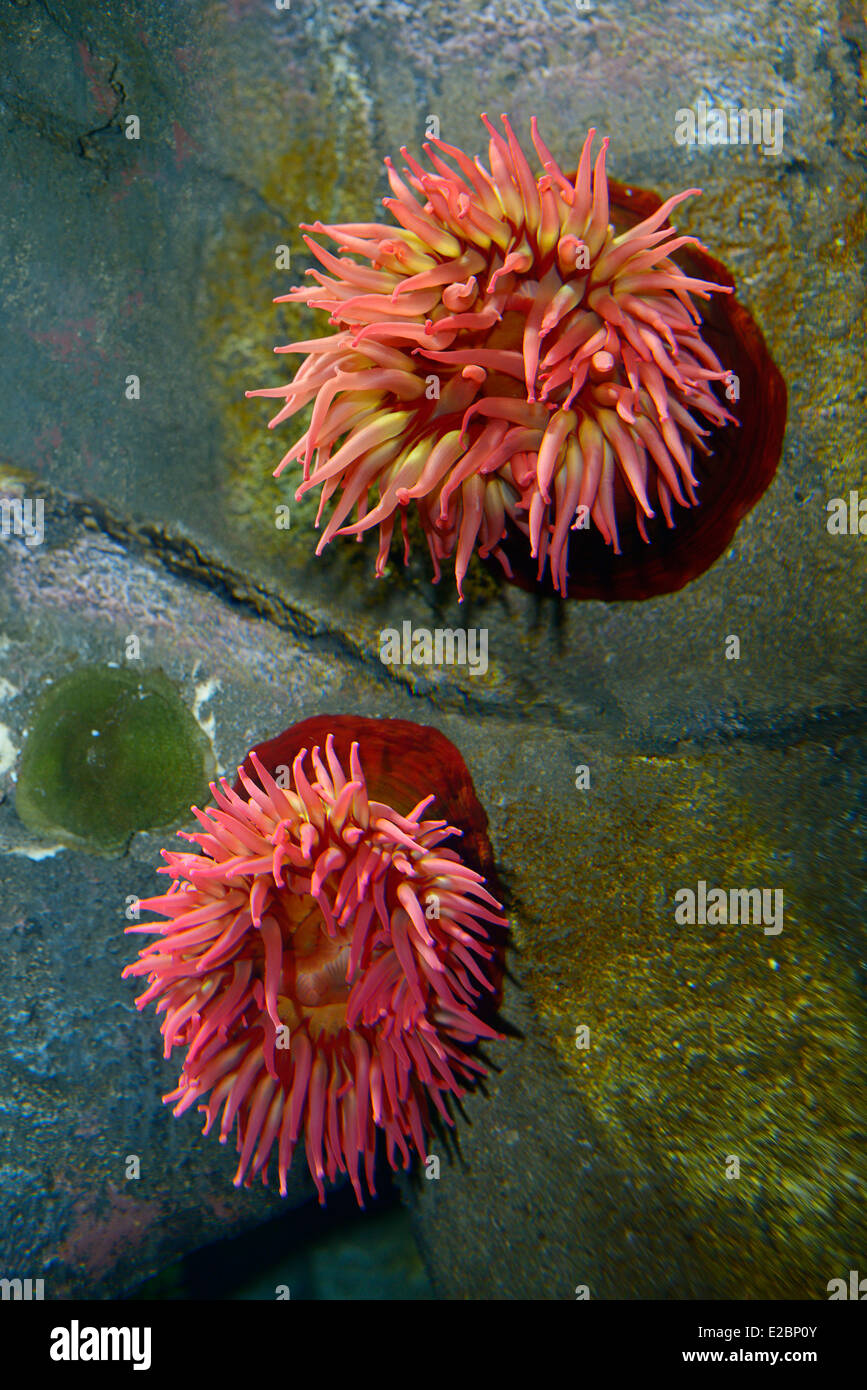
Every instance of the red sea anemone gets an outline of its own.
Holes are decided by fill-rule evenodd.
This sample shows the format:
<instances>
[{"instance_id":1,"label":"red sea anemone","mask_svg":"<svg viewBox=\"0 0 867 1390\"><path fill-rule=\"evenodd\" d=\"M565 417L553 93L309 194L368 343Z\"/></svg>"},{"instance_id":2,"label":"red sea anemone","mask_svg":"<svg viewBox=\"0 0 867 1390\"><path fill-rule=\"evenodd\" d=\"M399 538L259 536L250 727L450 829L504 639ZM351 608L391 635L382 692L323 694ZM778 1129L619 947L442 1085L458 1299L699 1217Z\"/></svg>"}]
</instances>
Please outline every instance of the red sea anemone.
<instances>
[{"instance_id":1,"label":"red sea anemone","mask_svg":"<svg viewBox=\"0 0 867 1390\"><path fill-rule=\"evenodd\" d=\"M732 295L732 280L692 236L678 236L668 223L669 213L697 188L660 200L608 182L605 169L607 138L592 162L593 129L586 138L574 180L564 175L532 123L532 139L545 173L535 178L505 115L503 136L482 116L490 135L489 168L437 138L424 146L434 172L426 171L404 148L404 179L386 159L393 197L382 200L400 225L365 223L306 227L336 242L338 257L307 236L304 240L328 273L309 271L315 283L279 298L326 311L336 333L276 349L306 356L289 385L250 393L284 400L272 428L312 402L310 427L278 464L304 463L299 495L320 487L319 521L334 500L316 554L337 534L356 536L379 527L378 575L384 571L398 514L408 555L407 509L414 503L439 579L441 559L454 554L459 596L473 550L496 557L511 578L526 578L528 550L537 583L547 572L558 593L601 597L643 597L677 588L712 563L772 477L780 454L786 393L753 322L739 305L712 310L710 336L692 298ZM709 500L710 512L648 562L660 536ZM739 420L713 386L746 403Z\"/></svg>"},{"instance_id":2,"label":"red sea anemone","mask_svg":"<svg viewBox=\"0 0 867 1390\"><path fill-rule=\"evenodd\" d=\"M372 1193L377 1128L384 1131L390 1166L409 1165L411 1147L424 1158L432 1108L452 1125L447 1102L485 1069L470 1049L480 1039L498 1035L479 1015L481 999L499 990L499 945L505 925L496 899L483 885L493 871L484 816L459 752L437 730L400 722L337 717L308 720L249 753L234 788L212 785L214 804L195 813L203 830L183 837L198 844L200 852L163 852L172 883L167 894L140 902L169 920L127 929L157 936L123 974L148 977L148 988L137 1001L139 1009L156 1000L167 1058L176 1045L187 1050L177 1089L165 1098L179 1115L201 1100L208 1134L221 1110L220 1142L236 1127L239 1162L234 1185L266 1175L273 1146L282 1195L296 1142L303 1136L309 1168L322 1202L325 1182L347 1172L362 1205L361 1162ZM444 843L462 835L461 853Z\"/></svg>"}]
</instances>

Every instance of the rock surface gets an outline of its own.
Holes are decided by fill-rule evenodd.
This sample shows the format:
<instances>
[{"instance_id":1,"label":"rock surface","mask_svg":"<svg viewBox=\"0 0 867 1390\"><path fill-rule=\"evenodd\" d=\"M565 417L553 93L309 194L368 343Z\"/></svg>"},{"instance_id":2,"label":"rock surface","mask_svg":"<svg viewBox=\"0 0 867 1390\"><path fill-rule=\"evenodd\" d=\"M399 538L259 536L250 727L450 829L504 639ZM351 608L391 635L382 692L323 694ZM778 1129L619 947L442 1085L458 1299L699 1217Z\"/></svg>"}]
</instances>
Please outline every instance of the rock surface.
<instances>
[{"instance_id":1,"label":"rock surface","mask_svg":"<svg viewBox=\"0 0 867 1390\"><path fill-rule=\"evenodd\" d=\"M45 544L0 536L0 915L4 966L0 1008L0 1274L46 1278L48 1296L112 1296L198 1244L251 1227L285 1208L261 1188L235 1193L232 1157L159 1105L177 1075L119 971L133 952L122 934L127 897L153 892L162 836L140 834L113 860L62 849L26 830L14 815L14 776L29 720L44 683L83 663L123 662L127 636L140 637L143 666L166 673L211 739L219 767L232 771L251 744L314 712L394 715L437 725L463 751L488 814L514 929L504 1015L516 1031L487 1051L498 1070L465 1104L456 1159L406 1185L418 1240L442 1297L633 1297L818 1297L864 1250L863 825L865 539L828 533L826 503L866 484L863 385L863 21L851 6L737 3L711 25L699 0L613 5L364 2L321 6L145 0L133 7L34 0L1 14L4 223L2 331L15 348L0 364L4 422L2 495L45 498ZM449 140L481 152L480 110L508 110L521 133L535 111L549 146L568 163L591 123L611 135L612 176L665 193L697 183L705 190L678 219L730 267L790 387L787 445L776 479L716 566L678 595L636 605L563 604L510 589L478 567L461 609L447 575L434 590L422 554L375 583L371 546L334 545L316 561L309 506L269 475L294 434L266 431L267 405L242 393L286 379L270 348L316 326L270 304L310 263L297 223L368 218L386 189L381 157L420 143L432 113ZM700 100L783 108L784 150L685 148L674 143L675 112ZM379 633L404 623L488 629L489 671L382 666ZM783 891L784 928L676 923L675 893L698 884ZM142 1157L141 1179L125 1179L126 1155ZM292 1203L312 1191L295 1165ZM291 272L275 268L280 245L291 248ZM289 530L274 525L281 504L292 510Z\"/></svg>"}]
</instances>

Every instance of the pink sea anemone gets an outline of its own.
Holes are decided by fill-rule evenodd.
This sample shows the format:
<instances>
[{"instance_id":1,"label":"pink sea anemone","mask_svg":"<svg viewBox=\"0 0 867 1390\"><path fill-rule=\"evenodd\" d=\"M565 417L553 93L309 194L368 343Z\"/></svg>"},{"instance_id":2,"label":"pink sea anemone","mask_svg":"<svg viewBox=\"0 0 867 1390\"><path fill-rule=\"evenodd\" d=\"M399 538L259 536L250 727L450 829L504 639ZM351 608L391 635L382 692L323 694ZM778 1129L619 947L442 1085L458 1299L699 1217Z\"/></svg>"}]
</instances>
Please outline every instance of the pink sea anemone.
<instances>
[{"instance_id":1,"label":"pink sea anemone","mask_svg":"<svg viewBox=\"0 0 867 1390\"><path fill-rule=\"evenodd\" d=\"M307 1162L322 1203L325 1183L346 1172L363 1206L360 1164L372 1193L377 1129L384 1132L389 1164L408 1166L412 1147L424 1158L433 1109L450 1125L448 1102L484 1071L472 1044L499 1036L479 1015L481 999L498 991L496 934L506 925L482 873L470 865L488 855L484 817L458 751L438 731L395 721L333 718L309 720L248 754L234 789L212 783L213 805L195 813L202 830L183 837L197 843L200 852L163 852L172 882L167 894L140 902L168 921L127 928L157 937L123 973L148 978L137 1007L156 1002L167 1058L175 1046L187 1051L177 1089L165 1098L178 1116L200 1101L208 1134L221 1111L220 1142L237 1129L237 1187L266 1172L275 1145L281 1195L296 1145L303 1134ZM409 787L429 764L432 793L418 800ZM436 802L455 815L458 825L424 815ZM445 844L464 833L465 855ZM388 789L390 801L373 798Z\"/></svg>"},{"instance_id":2,"label":"pink sea anemone","mask_svg":"<svg viewBox=\"0 0 867 1390\"><path fill-rule=\"evenodd\" d=\"M306 356L289 384L246 393L283 399L272 428L312 403L311 424L274 470L278 476L292 460L304 464L298 496L320 488L318 524L333 501L316 554L338 534L358 537L374 527L381 532L376 572L383 573L398 515L408 556L407 509L415 505L438 579L441 560L453 554L459 596L473 551L497 557L511 577L507 538L524 536L540 581L548 566L555 590L569 593L569 563L586 532L597 531L617 556L624 522L648 542L648 525L660 510L668 528L675 526L675 510L698 504L697 457L711 453L705 437L735 420L711 387L726 380L726 370L704 338L692 297L731 292L731 286L685 273L672 255L699 242L670 228L669 213L698 188L675 194L625 230L612 226L605 139L593 163L593 129L586 137L574 179L566 177L532 124L532 139L545 173L535 177L505 114L503 136L482 116L490 135L489 168L438 138L424 145L432 172L404 150L404 178L386 161L393 197L382 200L399 225L364 223L305 227L336 242L337 257L308 235L304 241L328 273L310 270L314 285L295 289L278 300L322 309L337 332L275 349Z\"/></svg>"}]
</instances>

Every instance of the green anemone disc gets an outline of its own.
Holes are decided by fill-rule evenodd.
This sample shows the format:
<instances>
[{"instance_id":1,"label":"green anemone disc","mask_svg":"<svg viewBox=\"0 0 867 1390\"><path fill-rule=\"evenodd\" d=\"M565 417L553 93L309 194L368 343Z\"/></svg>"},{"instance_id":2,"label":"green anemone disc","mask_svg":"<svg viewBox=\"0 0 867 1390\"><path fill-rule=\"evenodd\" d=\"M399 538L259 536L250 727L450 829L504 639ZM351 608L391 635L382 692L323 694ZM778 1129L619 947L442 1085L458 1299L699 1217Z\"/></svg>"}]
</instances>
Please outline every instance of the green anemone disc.
<instances>
[{"instance_id":1,"label":"green anemone disc","mask_svg":"<svg viewBox=\"0 0 867 1390\"><path fill-rule=\"evenodd\" d=\"M80 848L106 853L122 849L135 831L169 826L177 820L189 818L190 805L208 799L207 784L215 769L209 741L162 672L140 673L128 668L84 667L57 681L43 693L34 711L21 762L16 791L16 811L28 827Z\"/></svg>"}]
</instances>

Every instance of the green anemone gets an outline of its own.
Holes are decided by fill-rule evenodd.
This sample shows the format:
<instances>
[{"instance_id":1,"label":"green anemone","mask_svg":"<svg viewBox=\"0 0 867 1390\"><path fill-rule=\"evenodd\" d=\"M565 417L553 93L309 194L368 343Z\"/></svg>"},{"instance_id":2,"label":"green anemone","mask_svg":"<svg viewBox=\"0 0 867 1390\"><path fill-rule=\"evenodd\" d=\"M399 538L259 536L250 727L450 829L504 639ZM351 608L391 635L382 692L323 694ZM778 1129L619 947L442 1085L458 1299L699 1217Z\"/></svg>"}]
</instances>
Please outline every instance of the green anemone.
<instances>
[{"instance_id":1,"label":"green anemone","mask_svg":"<svg viewBox=\"0 0 867 1390\"><path fill-rule=\"evenodd\" d=\"M139 673L131 668L82 667L51 685L37 703L22 757L16 792L16 811L26 826L77 847L103 853L120 851L135 831L168 826L189 814L190 804L207 798L207 784L215 769L209 741L163 672Z\"/></svg>"}]
</instances>

